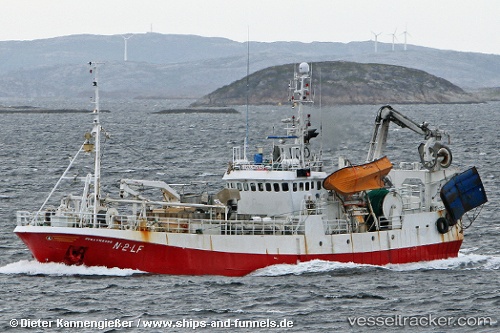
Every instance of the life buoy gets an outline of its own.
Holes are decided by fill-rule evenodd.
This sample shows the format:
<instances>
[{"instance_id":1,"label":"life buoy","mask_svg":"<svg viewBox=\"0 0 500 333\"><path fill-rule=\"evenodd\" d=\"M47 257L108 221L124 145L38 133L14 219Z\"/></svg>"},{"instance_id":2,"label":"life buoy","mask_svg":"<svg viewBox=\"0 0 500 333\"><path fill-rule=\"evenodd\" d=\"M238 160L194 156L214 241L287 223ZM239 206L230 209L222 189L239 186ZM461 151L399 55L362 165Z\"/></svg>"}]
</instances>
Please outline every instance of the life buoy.
<instances>
[{"instance_id":1,"label":"life buoy","mask_svg":"<svg viewBox=\"0 0 500 333\"><path fill-rule=\"evenodd\" d=\"M448 232L449 230L449 224L447 219L442 217L440 217L436 222L436 226L439 233L444 234Z\"/></svg>"}]
</instances>

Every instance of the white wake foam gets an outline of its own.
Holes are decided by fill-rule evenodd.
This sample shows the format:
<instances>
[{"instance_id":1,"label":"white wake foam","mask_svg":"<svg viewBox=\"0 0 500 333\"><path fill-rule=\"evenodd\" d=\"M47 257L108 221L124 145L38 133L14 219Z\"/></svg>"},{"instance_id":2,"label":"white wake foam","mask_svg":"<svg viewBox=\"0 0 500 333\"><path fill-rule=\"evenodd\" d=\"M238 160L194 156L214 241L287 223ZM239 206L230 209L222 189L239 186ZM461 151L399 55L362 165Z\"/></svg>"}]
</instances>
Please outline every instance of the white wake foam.
<instances>
[{"instance_id":1,"label":"white wake foam","mask_svg":"<svg viewBox=\"0 0 500 333\"><path fill-rule=\"evenodd\" d=\"M426 270L432 269L435 270L461 269L470 270L496 270L500 268L500 257L492 255L484 255L459 252L459 257L440 260L403 264L390 264L383 267L396 271Z\"/></svg>"},{"instance_id":2,"label":"white wake foam","mask_svg":"<svg viewBox=\"0 0 500 333\"><path fill-rule=\"evenodd\" d=\"M298 275L310 273L320 273L344 269L351 269L365 267L380 267L376 266L362 264L334 262L330 261L318 260L312 260L305 262L301 262L297 264L279 264L267 267L254 271L249 275L256 276L270 276L293 275Z\"/></svg>"},{"instance_id":3,"label":"white wake foam","mask_svg":"<svg viewBox=\"0 0 500 333\"><path fill-rule=\"evenodd\" d=\"M383 266L378 266L362 264L333 262L321 260L314 260L306 262L302 262L297 264L280 264L267 267L257 270L249 275L254 276L271 276L294 275L299 275L311 273L320 273L329 272L337 270L366 268L379 268L394 271L440 270L451 270L455 269L474 270L496 270L500 269L500 256L490 255L484 255L460 252L458 257L454 258L405 264L390 264Z\"/></svg>"},{"instance_id":4,"label":"white wake foam","mask_svg":"<svg viewBox=\"0 0 500 333\"><path fill-rule=\"evenodd\" d=\"M43 275L60 276L83 275L110 276L129 276L135 274L141 274L145 272L130 269L108 268L100 266L91 267L85 266L70 266L59 263L42 263L32 260L22 260L17 262L8 264L4 266L0 267L0 274L12 274Z\"/></svg>"}]
</instances>

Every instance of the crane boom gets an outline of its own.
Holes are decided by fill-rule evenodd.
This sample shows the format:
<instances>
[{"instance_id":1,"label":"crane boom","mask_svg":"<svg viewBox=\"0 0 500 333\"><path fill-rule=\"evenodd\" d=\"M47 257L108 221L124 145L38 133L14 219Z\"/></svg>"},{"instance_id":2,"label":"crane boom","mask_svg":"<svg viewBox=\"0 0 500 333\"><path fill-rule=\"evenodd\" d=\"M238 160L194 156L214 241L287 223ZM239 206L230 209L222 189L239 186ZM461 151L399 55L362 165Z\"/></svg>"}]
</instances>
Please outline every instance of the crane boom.
<instances>
[{"instance_id":1,"label":"crane boom","mask_svg":"<svg viewBox=\"0 0 500 333\"><path fill-rule=\"evenodd\" d=\"M394 109L389 105L385 105L379 109L376 118L374 131L371 140L368 154L366 162L371 162L377 159L381 158L386 145L390 121L403 128L408 128L414 132L423 136L428 141L419 147L419 151L423 165L427 168L433 168L436 164L437 158L441 158L440 163L441 167L448 167L451 162L451 153L447 147L437 142L441 139L444 133L437 129L433 130L428 128L429 124L425 122L418 124Z\"/></svg>"},{"instance_id":2,"label":"crane boom","mask_svg":"<svg viewBox=\"0 0 500 333\"><path fill-rule=\"evenodd\" d=\"M172 188L169 185L162 181L137 180L131 179L122 179L120 183L120 196L124 197L130 194L131 195L139 199L144 199L139 193L139 192L131 188L131 186L138 187L146 187L159 188L163 195L164 200L168 202L176 202L180 201L180 195Z\"/></svg>"}]
</instances>

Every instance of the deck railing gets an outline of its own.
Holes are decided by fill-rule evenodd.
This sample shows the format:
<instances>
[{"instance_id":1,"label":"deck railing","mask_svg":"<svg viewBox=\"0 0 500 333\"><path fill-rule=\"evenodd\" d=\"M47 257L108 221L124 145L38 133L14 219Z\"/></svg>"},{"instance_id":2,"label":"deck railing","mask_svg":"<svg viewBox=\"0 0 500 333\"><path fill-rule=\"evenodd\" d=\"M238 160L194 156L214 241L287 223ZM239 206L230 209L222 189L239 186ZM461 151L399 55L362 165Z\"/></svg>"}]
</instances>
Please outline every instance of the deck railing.
<instances>
[{"instance_id":1,"label":"deck railing","mask_svg":"<svg viewBox=\"0 0 500 333\"><path fill-rule=\"evenodd\" d=\"M59 212L49 211L39 214L26 211L17 211L17 225L21 226L32 225L37 226L83 228L94 228L123 230L146 231L178 233L224 235L301 235L305 234L304 219L287 217L273 218L255 218L247 220L226 220L201 218L171 217L164 217L150 216L144 217L133 215L117 215L111 216L104 214L97 214L97 225L94 225L93 214L83 214L69 212ZM346 220L324 220L324 229L326 235L351 232L352 228Z\"/></svg>"}]
</instances>

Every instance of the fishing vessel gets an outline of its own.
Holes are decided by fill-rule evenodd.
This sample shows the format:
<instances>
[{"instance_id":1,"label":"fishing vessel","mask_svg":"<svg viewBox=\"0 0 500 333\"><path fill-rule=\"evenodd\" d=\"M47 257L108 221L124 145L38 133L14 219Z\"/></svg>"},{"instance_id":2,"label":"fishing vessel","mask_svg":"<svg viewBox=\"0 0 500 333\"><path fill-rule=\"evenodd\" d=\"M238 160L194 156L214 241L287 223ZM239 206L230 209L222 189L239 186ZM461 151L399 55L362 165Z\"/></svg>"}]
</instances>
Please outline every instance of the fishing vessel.
<instances>
[{"instance_id":1,"label":"fishing vessel","mask_svg":"<svg viewBox=\"0 0 500 333\"><path fill-rule=\"evenodd\" d=\"M299 65L290 84L290 101L297 115L283 121L283 134L268 136L270 149L260 148L249 158L247 137L241 147L234 147L229 165L222 178L224 187L214 191L188 195L162 180L121 179L119 193L103 195L101 187L101 142L106 134L100 123L98 64L90 62L95 94L92 130L84 135L85 140L40 208L36 212L18 211L15 232L39 262L53 262L77 265L115 267L164 274L243 276L257 269L276 264L294 264L315 259L378 265L406 263L456 257L463 241L466 226L462 216L486 203L486 194L477 170L473 167L462 172L452 167L452 153L442 141L448 134L438 129L430 129L427 123L417 124L389 105L379 108L366 162L360 165L351 165L347 159L340 159L338 171L326 172L322 159L322 149L314 149L313 141L321 133L311 127L311 115L304 112L313 101L310 67L306 62ZM420 161L402 164L397 170L390 161L390 152L384 152L391 122L422 136L424 141L418 148ZM62 182L76 180L68 174L76 162L91 158L94 171L79 179L83 184L80 194L56 194Z\"/></svg>"}]
</instances>

